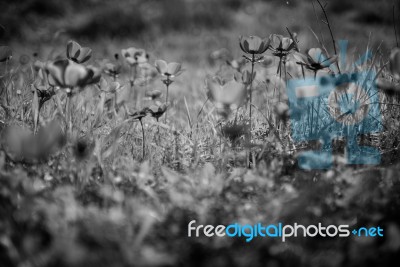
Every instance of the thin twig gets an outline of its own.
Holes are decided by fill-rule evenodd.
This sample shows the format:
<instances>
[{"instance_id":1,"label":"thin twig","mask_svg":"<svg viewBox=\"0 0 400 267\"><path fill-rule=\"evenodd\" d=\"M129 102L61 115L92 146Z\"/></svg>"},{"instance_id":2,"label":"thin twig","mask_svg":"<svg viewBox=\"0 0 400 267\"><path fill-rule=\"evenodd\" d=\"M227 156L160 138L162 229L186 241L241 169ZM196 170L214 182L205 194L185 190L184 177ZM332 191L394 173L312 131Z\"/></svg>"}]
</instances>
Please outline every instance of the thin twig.
<instances>
[{"instance_id":1,"label":"thin twig","mask_svg":"<svg viewBox=\"0 0 400 267\"><path fill-rule=\"evenodd\" d=\"M397 32L396 27L395 12L395 5L393 2L393 23L394 31L396 42L396 47L399 47L398 42Z\"/></svg>"},{"instance_id":2,"label":"thin twig","mask_svg":"<svg viewBox=\"0 0 400 267\"><path fill-rule=\"evenodd\" d=\"M335 55L337 55L336 44L335 38L334 38L330 23L326 12L325 9L321 3L320 0L316 0L320 6L323 12L326 22L327 25L330 32L331 37L333 45L333 47ZM337 64L339 74L341 74L340 68L337 60L336 62L336 66Z\"/></svg>"}]
</instances>

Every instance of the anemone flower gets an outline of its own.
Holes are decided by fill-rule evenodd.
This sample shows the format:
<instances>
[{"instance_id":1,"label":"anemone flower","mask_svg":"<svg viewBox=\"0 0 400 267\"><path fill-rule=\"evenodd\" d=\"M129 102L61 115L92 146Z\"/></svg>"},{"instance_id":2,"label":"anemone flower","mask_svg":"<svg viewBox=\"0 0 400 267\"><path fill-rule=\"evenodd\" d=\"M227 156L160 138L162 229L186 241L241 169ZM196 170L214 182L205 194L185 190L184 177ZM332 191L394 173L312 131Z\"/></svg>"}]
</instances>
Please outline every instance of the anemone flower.
<instances>
[{"instance_id":1,"label":"anemone flower","mask_svg":"<svg viewBox=\"0 0 400 267\"><path fill-rule=\"evenodd\" d=\"M258 54L263 54L268 48L270 43L270 39L268 38L261 39L261 38L257 36L253 36L245 37L241 36L239 39L240 47L244 53L253 55Z\"/></svg>"},{"instance_id":2,"label":"anemone flower","mask_svg":"<svg viewBox=\"0 0 400 267\"><path fill-rule=\"evenodd\" d=\"M146 63L148 61L149 57L149 56L144 49L139 49L132 47L129 48L121 50L121 53L126 62L131 66L134 66L142 63Z\"/></svg>"},{"instance_id":3,"label":"anemone flower","mask_svg":"<svg viewBox=\"0 0 400 267\"><path fill-rule=\"evenodd\" d=\"M166 112L168 106L167 103L161 103L157 101L156 104L149 107L145 108L146 113L148 113L158 121L161 116Z\"/></svg>"},{"instance_id":4,"label":"anemone flower","mask_svg":"<svg viewBox=\"0 0 400 267\"><path fill-rule=\"evenodd\" d=\"M314 72L314 77L316 77L317 72L326 68L328 68L334 63L338 60L337 55L327 58L322 54L322 50L319 48L312 48L307 51L307 55L302 54L297 52L293 54L295 58L297 61L296 63Z\"/></svg>"},{"instance_id":5,"label":"anemone flower","mask_svg":"<svg viewBox=\"0 0 400 267\"><path fill-rule=\"evenodd\" d=\"M48 81L51 86L58 86L66 89L67 93L67 99L65 111L66 116L66 120L68 124L68 129L71 129L72 125L71 118L71 103L72 89L77 88L82 88L87 85L92 83L96 83L100 81L101 72L92 66L86 67L82 65L74 63L73 61L66 59L62 60L59 60L52 62L47 63L45 67L48 74Z\"/></svg>"},{"instance_id":6,"label":"anemone flower","mask_svg":"<svg viewBox=\"0 0 400 267\"><path fill-rule=\"evenodd\" d=\"M104 73L108 75L113 78L114 82L116 79L120 73L121 67L121 65L117 65L113 63L107 62L109 63L105 63L103 69Z\"/></svg>"},{"instance_id":7,"label":"anemone flower","mask_svg":"<svg viewBox=\"0 0 400 267\"><path fill-rule=\"evenodd\" d=\"M72 41L69 41L67 45L67 49L66 54L67 54L67 58L75 62L76 63L83 63L87 61L91 58L92 51L91 49L87 47L83 47L76 42L71 40Z\"/></svg>"},{"instance_id":8,"label":"anemone flower","mask_svg":"<svg viewBox=\"0 0 400 267\"><path fill-rule=\"evenodd\" d=\"M206 87L208 91L207 94L211 101L215 104L217 108L223 116L227 116L229 114L230 110L239 108L245 101L246 97L246 87L241 83L232 80L226 83L221 83L220 79L214 77L206 80Z\"/></svg>"},{"instance_id":9,"label":"anemone flower","mask_svg":"<svg viewBox=\"0 0 400 267\"><path fill-rule=\"evenodd\" d=\"M270 47L273 55L279 58L279 64L277 69L277 73L281 73L281 68L283 62L284 68L286 65L286 60L287 56L292 52L290 51L298 51L297 42L297 40L291 38L285 37L281 35L274 34L270 37L272 41ZM285 68L285 72L286 74L286 70Z\"/></svg>"},{"instance_id":10,"label":"anemone flower","mask_svg":"<svg viewBox=\"0 0 400 267\"><path fill-rule=\"evenodd\" d=\"M156 59L155 64L157 70L161 75L166 77L170 79L175 77L181 74L181 67L182 67L181 63L173 62L167 63L166 61L162 60L157 60Z\"/></svg>"},{"instance_id":11,"label":"anemone flower","mask_svg":"<svg viewBox=\"0 0 400 267\"><path fill-rule=\"evenodd\" d=\"M92 66L85 67L84 65L77 64L70 60L62 59L47 63L45 69L49 75L49 83L53 86L58 86L64 88L83 87L88 84L97 83L100 79L101 74L100 70Z\"/></svg>"},{"instance_id":12,"label":"anemone flower","mask_svg":"<svg viewBox=\"0 0 400 267\"><path fill-rule=\"evenodd\" d=\"M166 86L166 101L165 101L168 105L169 88L170 84L174 83L173 82L173 78L181 74L181 67L182 67L181 63L172 62L168 63L166 61L162 60L156 60L155 63L156 68L159 73L166 78L162 80L163 82ZM163 121L166 122L167 120L167 113Z\"/></svg>"},{"instance_id":13,"label":"anemone flower","mask_svg":"<svg viewBox=\"0 0 400 267\"><path fill-rule=\"evenodd\" d=\"M5 62L11 59L12 57L12 51L10 47L6 46L0 46L0 62Z\"/></svg>"},{"instance_id":14,"label":"anemone flower","mask_svg":"<svg viewBox=\"0 0 400 267\"><path fill-rule=\"evenodd\" d=\"M261 62L263 58L263 56L256 57L256 55L260 55L264 53L269 48L271 40L270 37L262 39L257 36L244 37L240 36L239 41L240 47L243 52L252 56L250 57L243 55L251 64L251 73L250 77L253 77L255 64ZM252 79L248 88L249 94L249 99L250 105L249 105L250 133L250 140L251 136L252 106L252 89L253 79Z\"/></svg>"}]
</instances>

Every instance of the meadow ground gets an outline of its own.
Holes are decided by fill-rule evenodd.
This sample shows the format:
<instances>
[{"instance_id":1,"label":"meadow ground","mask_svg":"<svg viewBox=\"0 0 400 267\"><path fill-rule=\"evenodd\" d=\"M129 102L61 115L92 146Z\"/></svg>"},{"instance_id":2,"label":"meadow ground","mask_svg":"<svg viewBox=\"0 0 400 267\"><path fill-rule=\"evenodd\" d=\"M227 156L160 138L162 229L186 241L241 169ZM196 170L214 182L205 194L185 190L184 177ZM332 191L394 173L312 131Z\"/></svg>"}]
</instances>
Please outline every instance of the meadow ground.
<instances>
[{"instance_id":1,"label":"meadow ground","mask_svg":"<svg viewBox=\"0 0 400 267\"><path fill-rule=\"evenodd\" d=\"M306 54L309 48L321 48L326 57L335 55L329 31L317 2L303 1L155 1L118 1L116 5L91 1L55 1L56 5L40 1L1 4L4 15L0 23L4 29L2 45L10 46L13 56L1 61L0 156L0 266L338 266L391 266L399 253L400 245L399 110L400 52L394 49L396 45L392 17L392 2L384 1L378 6L375 1L332 1L325 7L336 41L348 40L347 56L337 59L343 73L374 72L360 81L368 88L378 87L380 124L371 119L366 126L380 131L358 136L356 141L379 149L382 161L377 165L347 165L345 152L346 137L336 138L332 145L293 141L291 120L297 111L289 108L285 85L288 80L314 76L313 70L303 70L297 53ZM193 220L198 224L226 225L237 222L243 224L265 223L347 225L351 228L381 226L385 232L383 237L288 238L284 243L278 238L255 238L247 243L246 238L188 237L188 223ZM271 34L282 34L290 44L298 43L298 50L288 49L286 68L277 74L280 57L273 54L271 47L263 54L264 58L255 64L256 77L251 79L251 61L241 67L240 60L247 53L240 48L239 35L267 37ZM333 151L334 164L329 170L304 170L298 167L297 157L299 152L319 148ZM315 105L328 102L324 96L309 105L300 122L302 133L310 135L328 126L323 124L330 116L324 108ZM333 59L330 65L320 67L317 77L339 77ZM357 68L351 65L368 51L372 56ZM83 60L84 50L69 40L73 40L92 51L89 61ZM146 52L135 50L132 56L121 50L129 47L143 48ZM166 67L159 59L183 64ZM173 83L166 89L172 71ZM2 47L1 57L8 52ZM247 94L251 88L251 103Z\"/></svg>"}]
</instances>

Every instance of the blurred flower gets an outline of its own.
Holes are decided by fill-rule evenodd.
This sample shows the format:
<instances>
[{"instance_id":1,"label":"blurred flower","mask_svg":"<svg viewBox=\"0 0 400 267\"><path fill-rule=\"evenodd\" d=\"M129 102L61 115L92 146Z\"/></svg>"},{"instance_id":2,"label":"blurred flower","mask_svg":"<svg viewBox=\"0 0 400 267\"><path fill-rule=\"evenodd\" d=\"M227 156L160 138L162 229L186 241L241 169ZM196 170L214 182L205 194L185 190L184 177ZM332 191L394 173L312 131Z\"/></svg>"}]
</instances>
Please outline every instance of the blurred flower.
<instances>
[{"instance_id":1,"label":"blurred flower","mask_svg":"<svg viewBox=\"0 0 400 267\"><path fill-rule=\"evenodd\" d=\"M24 54L25 55L21 55L19 58L19 61L21 65L25 65L29 63L30 62L30 58L29 56Z\"/></svg>"},{"instance_id":2,"label":"blurred flower","mask_svg":"<svg viewBox=\"0 0 400 267\"><path fill-rule=\"evenodd\" d=\"M104 66L104 72L108 75L114 78L118 77L119 73L120 75L121 65L117 65L112 63L106 63Z\"/></svg>"},{"instance_id":3,"label":"blurred flower","mask_svg":"<svg viewBox=\"0 0 400 267\"><path fill-rule=\"evenodd\" d=\"M160 92L162 91L156 90L150 90L152 91L147 91L145 94L146 97L150 98L150 100L154 100L160 97L162 93Z\"/></svg>"},{"instance_id":4,"label":"blurred flower","mask_svg":"<svg viewBox=\"0 0 400 267\"><path fill-rule=\"evenodd\" d=\"M96 84L100 82L101 74L101 69L91 65L89 65L86 67L91 73L89 78L86 82L86 84Z\"/></svg>"},{"instance_id":5,"label":"blurred flower","mask_svg":"<svg viewBox=\"0 0 400 267\"><path fill-rule=\"evenodd\" d=\"M279 119L285 121L289 118L290 114L289 106L285 103L284 102L280 102L276 104L274 108L277 115Z\"/></svg>"},{"instance_id":6,"label":"blurred flower","mask_svg":"<svg viewBox=\"0 0 400 267\"><path fill-rule=\"evenodd\" d=\"M167 77L168 78L172 78L181 74L181 63L172 62L168 63L166 61L162 60L157 60L155 63L156 68L158 72L162 75Z\"/></svg>"},{"instance_id":7,"label":"blurred flower","mask_svg":"<svg viewBox=\"0 0 400 267\"><path fill-rule=\"evenodd\" d=\"M59 60L52 62L47 63L45 68L49 74L49 84L53 86L59 86L63 88L70 88L78 86L82 87L89 84L99 82L100 78L100 71L96 68L92 66L86 67L75 63L69 60L65 59L66 60Z\"/></svg>"},{"instance_id":8,"label":"blurred flower","mask_svg":"<svg viewBox=\"0 0 400 267\"><path fill-rule=\"evenodd\" d=\"M251 72L247 70L246 70L241 73L240 72L236 73L235 72L234 78L236 82L243 83L245 85L250 85L250 84L255 78L256 74L254 71L253 76L252 78L251 76Z\"/></svg>"},{"instance_id":9,"label":"blurred flower","mask_svg":"<svg viewBox=\"0 0 400 267\"><path fill-rule=\"evenodd\" d=\"M240 107L244 102L246 98L246 89L244 85L238 82L232 80L226 83L222 83L218 77L214 77L210 79L206 79L206 87L208 90L208 95L211 100L215 103L217 108L223 108L236 109Z\"/></svg>"},{"instance_id":10,"label":"blurred flower","mask_svg":"<svg viewBox=\"0 0 400 267\"><path fill-rule=\"evenodd\" d=\"M75 62L76 63L83 63L87 61L91 58L92 51L90 48L86 47L81 47L77 42L73 41L69 41L67 45L67 58Z\"/></svg>"},{"instance_id":11,"label":"blurred flower","mask_svg":"<svg viewBox=\"0 0 400 267\"><path fill-rule=\"evenodd\" d=\"M228 59L226 62L229 66L236 70L240 72L242 69L246 64L246 59L242 57L238 59L234 59L230 61Z\"/></svg>"},{"instance_id":12,"label":"blurred flower","mask_svg":"<svg viewBox=\"0 0 400 267\"><path fill-rule=\"evenodd\" d=\"M122 55L128 64L132 66L135 65L147 62L149 58L149 56L144 49L137 49L133 47L129 47L131 48L123 49L121 51Z\"/></svg>"},{"instance_id":13,"label":"blurred flower","mask_svg":"<svg viewBox=\"0 0 400 267\"><path fill-rule=\"evenodd\" d=\"M241 36L239 39L240 47L244 53L255 55L253 54L263 54L268 48L270 43L270 39L268 38L261 39L261 38L257 36L253 36L245 37Z\"/></svg>"},{"instance_id":14,"label":"blurred flower","mask_svg":"<svg viewBox=\"0 0 400 267\"><path fill-rule=\"evenodd\" d=\"M222 48L214 51L210 54L210 58L214 60L225 60L229 57L230 53L228 49L224 48Z\"/></svg>"},{"instance_id":15,"label":"blurred flower","mask_svg":"<svg viewBox=\"0 0 400 267\"><path fill-rule=\"evenodd\" d=\"M146 112L151 114L152 117L156 118L157 121L166 111L168 106L167 107L167 103L161 103L157 101L156 104L146 108L145 109Z\"/></svg>"},{"instance_id":16,"label":"blurred flower","mask_svg":"<svg viewBox=\"0 0 400 267\"><path fill-rule=\"evenodd\" d=\"M315 74L320 70L327 68L329 68L332 64L336 62L338 58L337 57L336 55L331 57L327 58L322 54L322 50L319 48L312 48L307 51L307 55L302 54L298 52L294 54L294 56L297 61L296 63L307 68L307 69L311 70L315 72Z\"/></svg>"},{"instance_id":17,"label":"blurred flower","mask_svg":"<svg viewBox=\"0 0 400 267\"><path fill-rule=\"evenodd\" d=\"M4 62L10 60L12 57L12 49L11 51L10 47L6 46L0 46L0 62Z\"/></svg>"}]
</instances>

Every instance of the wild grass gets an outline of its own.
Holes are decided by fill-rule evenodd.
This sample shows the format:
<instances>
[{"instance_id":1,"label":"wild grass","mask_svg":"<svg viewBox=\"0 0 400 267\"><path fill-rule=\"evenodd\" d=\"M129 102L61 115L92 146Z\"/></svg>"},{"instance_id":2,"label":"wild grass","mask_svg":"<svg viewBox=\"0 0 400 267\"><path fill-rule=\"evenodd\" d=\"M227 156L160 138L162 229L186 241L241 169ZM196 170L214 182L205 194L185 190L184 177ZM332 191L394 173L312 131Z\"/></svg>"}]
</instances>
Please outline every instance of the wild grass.
<instances>
[{"instance_id":1,"label":"wild grass","mask_svg":"<svg viewBox=\"0 0 400 267\"><path fill-rule=\"evenodd\" d=\"M153 43L143 42L145 51L139 55L143 62L138 62L138 50L128 55L122 50L130 46L124 41L105 40L92 46L91 60L78 66L68 63L71 69L85 77L79 79L71 75L49 83L49 77L57 78L58 73L47 64L55 64L57 53L65 58L66 44L44 45L37 57L29 56L25 61L14 56L1 63L1 98L0 121L1 139L0 162L0 261L5 266L325 266L387 266L400 250L398 154L399 141L398 52L394 49L391 57L373 43L360 47L350 42L347 71L373 71L379 75L368 80L380 85L379 97L383 128L379 133L361 136L361 143L379 148L383 160L379 166L347 165L344 153L345 138L339 138L332 143L334 154L334 167L329 170L302 170L297 167L297 153L321 146L316 142L294 142L291 137L290 111L287 106L286 81L292 78L314 77L314 70L303 69L307 62L297 64L290 48L284 66L277 75L278 66L282 59L272 54L270 48L256 64L253 52L249 62L238 71L231 66L246 53L240 50L238 37L223 29L219 38L206 34L188 39L186 34L172 33ZM257 223L348 224L352 226L382 226L387 234L382 239L346 238L293 238L284 243L277 239L257 238L250 243L240 238L187 238L187 225L192 219L204 224ZM306 135L325 126L316 124L315 116L329 116L311 107L302 129ZM183 71L180 75L166 71L154 62L159 59L181 62ZM301 53L319 43L300 32L297 36ZM374 56L357 70L350 67L364 51L372 50ZM338 75L332 68L323 67L317 75ZM152 99L148 94L157 89L163 94ZM281 31L294 42L293 38L283 27ZM332 56L337 53L324 41ZM89 70L101 70L101 75L94 73ZM12 47L14 55L20 46ZM243 97L242 90L252 94ZM227 54L219 49L227 46ZM116 72L110 76L110 68Z\"/></svg>"}]
</instances>

